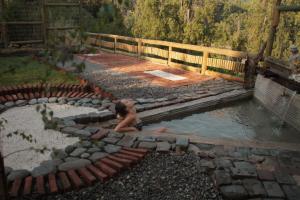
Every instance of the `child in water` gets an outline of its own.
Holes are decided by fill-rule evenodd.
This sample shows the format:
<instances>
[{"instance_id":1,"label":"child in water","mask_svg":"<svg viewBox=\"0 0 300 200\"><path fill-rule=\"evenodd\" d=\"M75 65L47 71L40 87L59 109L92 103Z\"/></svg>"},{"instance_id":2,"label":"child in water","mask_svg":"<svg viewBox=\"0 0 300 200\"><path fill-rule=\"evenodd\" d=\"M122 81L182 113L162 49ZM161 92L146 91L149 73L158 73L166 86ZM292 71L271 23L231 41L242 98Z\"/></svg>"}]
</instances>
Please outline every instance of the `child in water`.
<instances>
[{"instance_id":1,"label":"child in water","mask_svg":"<svg viewBox=\"0 0 300 200\"><path fill-rule=\"evenodd\" d=\"M118 124L115 128L114 130L117 132L130 132L141 131L143 125L140 119L138 118L136 110L134 106L134 102L125 98L117 103L115 108L117 116L118 121L119 120Z\"/></svg>"}]
</instances>

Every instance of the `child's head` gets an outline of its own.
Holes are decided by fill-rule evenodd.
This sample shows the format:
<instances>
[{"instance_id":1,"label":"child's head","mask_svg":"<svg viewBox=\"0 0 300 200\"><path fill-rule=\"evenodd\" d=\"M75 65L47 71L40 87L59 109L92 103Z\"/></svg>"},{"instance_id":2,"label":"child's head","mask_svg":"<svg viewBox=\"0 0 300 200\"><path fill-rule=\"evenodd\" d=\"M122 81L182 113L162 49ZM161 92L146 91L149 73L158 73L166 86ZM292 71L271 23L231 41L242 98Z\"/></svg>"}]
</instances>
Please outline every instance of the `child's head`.
<instances>
[{"instance_id":1,"label":"child's head","mask_svg":"<svg viewBox=\"0 0 300 200\"><path fill-rule=\"evenodd\" d=\"M122 117L124 117L128 114L127 107L124 103L120 102L118 102L115 107L116 112L117 116L118 114Z\"/></svg>"}]
</instances>

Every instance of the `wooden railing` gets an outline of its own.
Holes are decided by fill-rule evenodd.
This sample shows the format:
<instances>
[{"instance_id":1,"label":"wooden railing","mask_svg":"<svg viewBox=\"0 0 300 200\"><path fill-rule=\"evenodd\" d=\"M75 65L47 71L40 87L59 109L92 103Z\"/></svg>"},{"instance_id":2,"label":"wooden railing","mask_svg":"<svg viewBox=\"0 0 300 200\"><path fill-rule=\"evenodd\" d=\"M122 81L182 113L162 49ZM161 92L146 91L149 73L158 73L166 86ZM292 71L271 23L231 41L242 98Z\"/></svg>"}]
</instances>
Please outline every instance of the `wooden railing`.
<instances>
[{"instance_id":1,"label":"wooden railing","mask_svg":"<svg viewBox=\"0 0 300 200\"><path fill-rule=\"evenodd\" d=\"M221 49L217 48L186 44L177 43L164 41L135 38L109 34L87 33L88 35L87 43L92 46L100 48L103 50L115 53L119 53L138 57L174 67L180 67L188 70L201 72L202 75L220 76L221 77L239 81L243 81L245 69L245 61L247 56L246 52L235 51L226 49Z\"/></svg>"}]
</instances>

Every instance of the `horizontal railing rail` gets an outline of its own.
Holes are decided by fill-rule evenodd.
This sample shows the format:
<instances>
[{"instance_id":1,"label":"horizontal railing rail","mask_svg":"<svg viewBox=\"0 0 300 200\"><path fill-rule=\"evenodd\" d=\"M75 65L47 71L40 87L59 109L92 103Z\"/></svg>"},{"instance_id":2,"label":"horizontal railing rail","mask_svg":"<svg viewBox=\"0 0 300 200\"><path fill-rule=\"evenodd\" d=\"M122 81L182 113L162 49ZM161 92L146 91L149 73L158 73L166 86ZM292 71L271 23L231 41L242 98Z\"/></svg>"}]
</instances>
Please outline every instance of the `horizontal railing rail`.
<instances>
[{"instance_id":1,"label":"horizontal railing rail","mask_svg":"<svg viewBox=\"0 0 300 200\"><path fill-rule=\"evenodd\" d=\"M172 42L137 38L109 34L93 33L87 33L88 35L87 43L92 46L102 48L100 49L115 53L120 53L141 58L175 67L179 67L193 71L197 71L204 75L218 76L243 82L245 69L245 61L249 53L239 51L194 45L188 44L184 44Z\"/></svg>"}]
</instances>

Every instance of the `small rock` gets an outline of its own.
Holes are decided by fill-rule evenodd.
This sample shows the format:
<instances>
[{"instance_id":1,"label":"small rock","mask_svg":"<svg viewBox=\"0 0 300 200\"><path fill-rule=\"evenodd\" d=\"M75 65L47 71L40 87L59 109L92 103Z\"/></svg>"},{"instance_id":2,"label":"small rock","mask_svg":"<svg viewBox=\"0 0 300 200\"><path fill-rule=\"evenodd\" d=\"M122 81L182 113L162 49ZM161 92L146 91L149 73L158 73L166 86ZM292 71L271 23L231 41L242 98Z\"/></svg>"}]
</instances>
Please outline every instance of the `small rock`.
<instances>
[{"instance_id":1,"label":"small rock","mask_svg":"<svg viewBox=\"0 0 300 200\"><path fill-rule=\"evenodd\" d=\"M66 163L67 162L73 161L81 159L77 157L68 157L64 159Z\"/></svg>"},{"instance_id":2,"label":"small rock","mask_svg":"<svg viewBox=\"0 0 300 200\"><path fill-rule=\"evenodd\" d=\"M215 178L216 182L216 183L218 186L225 185L229 185L233 182L232 181L230 174L224 170L216 170L214 173Z\"/></svg>"},{"instance_id":3,"label":"small rock","mask_svg":"<svg viewBox=\"0 0 300 200\"><path fill-rule=\"evenodd\" d=\"M124 135L123 133L113 132L115 131L110 131L110 132L107 137L117 138L121 139Z\"/></svg>"},{"instance_id":4,"label":"small rock","mask_svg":"<svg viewBox=\"0 0 300 200\"><path fill-rule=\"evenodd\" d=\"M77 148L69 155L73 157L78 157L82 154L88 150L85 148Z\"/></svg>"},{"instance_id":5,"label":"small rock","mask_svg":"<svg viewBox=\"0 0 300 200\"><path fill-rule=\"evenodd\" d=\"M77 130L74 132L74 136L75 135L79 137L87 137L91 136L91 133L85 130Z\"/></svg>"},{"instance_id":6,"label":"small rock","mask_svg":"<svg viewBox=\"0 0 300 200\"><path fill-rule=\"evenodd\" d=\"M157 146L156 151L159 152L168 152L170 150L171 146L168 142L157 142Z\"/></svg>"},{"instance_id":7,"label":"small rock","mask_svg":"<svg viewBox=\"0 0 300 200\"><path fill-rule=\"evenodd\" d=\"M284 198L285 196L278 183L276 182L263 182L264 187L269 197L276 198Z\"/></svg>"},{"instance_id":8,"label":"small rock","mask_svg":"<svg viewBox=\"0 0 300 200\"><path fill-rule=\"evenodd\" d=\"M101 103L101 100L97 99L93 99L95 100L92 100L92 104L95 105L101 105L102 101Z\"/></svg>"},{"instance_id":9,"label":"small rock","mask_svg":"<svg viewBox=\"0 0 300 200\"><path fill-rule=\"evenodd\" d=\"M49 160L41 162L41 165L53 165L57 167L59 165L63 163L64 162L60 159L56 159L52 160Z\"/></svg>"},{"instance_id":10,"label":"small rock","mask_svg":"<svg viewBox=\"0 0 300 200\"><path fill-rule=\"evenodd\" d=\"M7 177L7 181L9 182L13 181L17 178L23 179L24 178L30 175L30 172L26 170L13 170Z\"/></svg>"},{"instance_id":11,"label":"small rock","mask_svg":"<svg viewBox=\"0 0 300 200\"><path fill-rule=\"evenodd\" d=\"M85 99L81 99L80 102L81 103L86 104L91 102L93 100L89 98L83 98Z\"/></svg>"},{"instance_id":12,"label":"small rock","mask_svg":"<svg viewBox=\"0 0 300 200\"><path fill-rule=\"evenodd\" d=\"M15 102L16 106L25 106L27 103L27 101L25 100L19 100Z\"/></svg>"},{"instance_id":13,"label":"small rock","mask_svg":"<svg viewBox=\"0 0 300 200\"><path fill-rule=\"evenodd\" d=\"M14 170L10 167L6 167L4 168L5 174L7 176Z\"/></svg>"},{"instance_id":14,"label":"small rock","mask_svg":"<svg viewBox=\"0 0 300 200\"><path fill-rule=\"evenodd\" d=\"M49 103L56 103L58 99L57 97L53 97L49 98Z\"/></svg>"},{"instance_id":15,"label":"small rock","mask_svg":"<svg viewBox=\"0 0 300 200\"><path fill-rule=\"evenodd\" d=\"M89 158L89 160L92 160L90 161L95 162L107 156L109 154L102 152L96 152L92 154Z\"/></svg>"},{"instance_id":16,"label":"small rock","mask_svg":"<svg viewBox=\"0 0 300 200\"><path fill-rule=\"evenodd\" d=\"M137 137L128 135L125 135L118 143L119 146L127 147L131 147L133 146L135 141L136 141Z\"/></svg>"},{"instance_id":17,"label":"small rock","mask_svg":"<svg viewBox=\"0 0 300 200\"><path fill-rule=\"evenodd\" d=\"M144 142L155 142L156 141L156 137L150 136L139 136L138 139L139 141Z\"/></svg>"},{"instance_id":18,"label":"small rock","mask_svg":"<svg viewBox=\"0 0 300 200\"><path fill-rule=\"evenodd\" d=\"M101 149L96 147L91 147L93 148L90 148L86 151L89 153L93 153L101 151Z\"/></svg>"},{"instance_id":19,"label":"small rock","mask_svg":"<svg viewBox=\"0 0 300 200\"><path fill-rule=\"evenodd\" d=\"M76 102L74 101L70 101L66 104L70 105L74 105Z\"/></svg>"},{"instance_id":20,"label":"small rock","mask_svg":"<svg viewBox=\"0 0 300 200\"><path fill-rule=\"evenodd\" d=\"M154 150L156 149L157 145L155 142L140 142L138 147L141 148L149 149Z\"/></svg>"},{"instance_id":21,"label":"small rock","mask_svg":"<svg viewBox=\"0 0 300 200\"><path fill-rule=\"evenodd\" d=\"M10 101L11 102L7 102L4 104L6 108L10 108L14 106L16 104L14 102Z\"/></svg>"},{"instance_id":22,"label":"small rock","mask_svg":"<svg viewBox=\"0 0 300 200\"><path fill-rule=\"evenodd\" d=\"M190 144L188 148L188 152L191 152L196 154L197 155L201 152L199 148L195 145L194 144Z\"/></svg>"},{"instance_id":23,"label":"small rock","mask_svg":"<svg viewBox=\"0 0 300 200\"><path fill-rule=\"evenodd\" d=\"M67 157L67 155L65 151L61 149L56 149L52 151L50 155L52 159L63 159Z\"/></svg>"},{"instance_id":24,"label":"small rock","mask_svg":"<svg viewBox=\"0 0 300 200\"><path fill-rule=\"evenodd\" d=\"M92 143L89 141L85 141L87 140L83 141L80 142L82 147L87 148L88 148L92 147Z\"/></svg>"},{"instance_id":25,"label":"small rock","mask_svg":"<svg viewBox=\"0 0 300 200\"><path fill-rule=\"evenodd\" d=\"M37 99L31 99L28 103L29 105L33 105L37 104Z\"/></svg>"},{"instance_id":26,"label":"small rock","mask_svg":"<svg viewBox=\"0 0 300 200\"><path fill-rule=\"evenodd\" d=\"M91 133L92 134L94 134L100 130L98 127L93 127L89 126L84 129L85 130Z\"/></svg>"},{"instance_id":27,"label":"small rock","mask_svg":"<svg viewBox=\"0 0 300 200\"><path fill-rule=\"evenodd\" d=\"M206 160L202 159L201 161L200 159L200 166L203 167L210 169L215 169L215 165L214 165L213 161L209 160Z\"/></svg>"},{"instance_id":28,"label":"small rock","mask_svg":"<svg viewBox=\"0 0 300 200\"><path fill-rule=\"evenodd\" d=\"M249 161L253 163L261 163L265 161L265 157L262 156L252 155L250 156L249 157Z\"/></svg>"},{"instance_id":29,"label":"small rock","mask_svg":"<svg viewBox=\"0 0 300 200\"><path fill-rule=\"evenodd\" d=\"M87 158L90 157L90 154L88 153L84 153L79 157L83 158Z\"/></svg>"},{"instance_id":30,"label":"small rock","mask_svg":"<svg viewBox=\"0 0 300 200\"><path fill-rule=\"evenodd\" d=\"M227 186L223 186L220 188L221 192L226 199L235 200L237 200L246 199L248 195L247 192L243 186L239 185L231 185Z\"/></svg>"},{"instance_id":31,"label":"small rock","mask_svg":"<svg viewBox=\"0 0 300 200\"><path fill-rule=\"evenodd\" d=\"M99 148L104 148L105 144L105 143L101 141L97 141L96 143L95 141L95 145Z\"/></svg>"},{"instance_id":32,"label":"small rock","mask_svg":"<svg viewBox=\"0 0 300 200\"><path fill-rule=\"evenodd\" d=\"M103 139L102 140L102 141L110 144L116 144L120 139L119 138L107 137Z\"/></svg>"},{"instance_id":33,"label":"small rock","mask_svg":"<svg viewBox=\"0 0 300 200\"><path fill-rule=\"evenodd\" d=\"M73 126L77 124L72 120L64 120L63 122L65 126Z\"/></svg>"},{"instance_id":34,"label":"small rock","mask_svg":"<svg viewBox=\"0 0 300 200\"><path fill-rule=\"evenodd\" d=\"M4 111L5 111L6 107L4 105L0 104L0 113Z\"/></svg>"},{"instance_id":35,"label":"small rock","mask_svg":"<svg viewBox=\"0 0 300 200\"><path fill-rule=\"evenodd\" d=\"M181 148L187 148L189 144L189 139L187 138L177 138L176 142L176 146L180 147Z\"/></svg>"},{"instance_id":36,"label":"small rock","mask_svg":"<svg viewBox=\"0 0 300 200\"><path fill-rule=\"evenodd\" d=\"M79 129L72 127L66 127L62 129L61 132L69 134L73 134L77 131L79 130Z\"/></svg>"},{"instance_id":37,"label":"small rock","mask_svg":"<svg viewBox=\"0 0 300 200\"><path fill-rule=\"evenodd\" d=\"M112 154L110 153L115 153L121 150L121 147L119 146L109 144L105 146L104 145L104 149L107 153Z\"/></svg>"},{"instance_id":38,"label":"small rock","mask_svg":"<svg viewBox=\"0 0 300 200\"><path fill-rule=\"evenodd\" d=\"M40 104L43 104L48 103L48 98L40 98L36 101Z\"/></svg>"},{"instance_id":39,"label":"small rock","mask_svg":"<svg viewBox=\"0 0 300 200\"><path fill-rule=\"evenodd\" d=\"M73 170L78 169L79 169L86 166L87 165L91 164L91 161L84 159L79 159L77 160L66 162L58 166L58 169L61 171L67 171L73 169Z\"/></svg>"},{"instance_id":40,"label":"small rock","mask_svg":"<svg viewBox=\"0 0 300 200\"><path fill-rule=\"evenodd\" d=\"M74 145L70 145L66 147L65 150L66 153L69 154L75 150L76 148L76 146Z\"/></svg>"},{"instance_id":41,"label":"small rock","mask_svg":"<svg viewBox=\"0 0 300 200\"><path fill-rule=\"evenodd\" d=\"M42 176L46 175L50 173L56 173L56 169L57 170L55 165L52 163L47 163L49 164L45 164L37 167L32 170L31 175L34 177Z\"/></svg>"},{"instance_id":42,"label":"small rock","mask_svg":"<svg viewBox=\"0 0 300 200\"><path fill-rule=\"evenodd\" d=\"M160 141L172 143L175 143L176 142L176 138L174 137L163 136L159 136L155 138L157 139L155 140Z\"/></svg>"}]
</instances>

